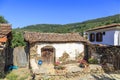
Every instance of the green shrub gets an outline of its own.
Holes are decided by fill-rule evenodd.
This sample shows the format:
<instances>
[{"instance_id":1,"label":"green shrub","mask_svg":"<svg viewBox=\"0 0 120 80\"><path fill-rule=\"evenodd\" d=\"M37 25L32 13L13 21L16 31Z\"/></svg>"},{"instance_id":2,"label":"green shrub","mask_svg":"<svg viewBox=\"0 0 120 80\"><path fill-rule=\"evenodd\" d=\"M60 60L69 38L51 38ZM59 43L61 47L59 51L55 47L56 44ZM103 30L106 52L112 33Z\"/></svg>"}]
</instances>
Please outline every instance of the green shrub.
<instances>
[{"instance_id":1,"label":"green shrub","mask_svg":"<svg viewBox=\"0 0 120 80\"><path fill-rule=\"evenodd\" d=\"M15 74L11 72L12 73L10 73L6 76L7 80L17 80L18 76L18 75Z\"/></svg>"},{"instance_id":2,"label":"green shrub","mask_svg":"<svg viewBox=\"0 0 120 80\"><path fill-rule=\"evenodd\" d=\"M8 23L8 21L2 16L0 16L0 23Z\"/></svg>"},{"instance_id":3,"label":"green shrub","mask_svg":"<svg viewBox=\"0 0 120 80\"><path fill-rule=\"evenodd\" d=\"M11 47L14 48L20 46L25 46L24 38L22 32L12 31L12 35L13 37L11 43L12 43Z\"/></svg>"},{"instance_id":4,"label":"green shrub","mask_svg":"<svg viewBox=\"0 0 120 80\"><path fill-rule=\"evenodd\" d=\"M98 64L98 60L94 58L91 58L88 60L90 64Z\"/></svg>"},{"instance_id":5,"label":"green shrub","mask_svg":"<svg viewBox=\"0 0 120 80\"><path fill-rule=\"evenodd\" d=\"M21 76L19 80L26 80L27 79L29 75L28 74L22 77Z\"/></svg>"}]
</instances>

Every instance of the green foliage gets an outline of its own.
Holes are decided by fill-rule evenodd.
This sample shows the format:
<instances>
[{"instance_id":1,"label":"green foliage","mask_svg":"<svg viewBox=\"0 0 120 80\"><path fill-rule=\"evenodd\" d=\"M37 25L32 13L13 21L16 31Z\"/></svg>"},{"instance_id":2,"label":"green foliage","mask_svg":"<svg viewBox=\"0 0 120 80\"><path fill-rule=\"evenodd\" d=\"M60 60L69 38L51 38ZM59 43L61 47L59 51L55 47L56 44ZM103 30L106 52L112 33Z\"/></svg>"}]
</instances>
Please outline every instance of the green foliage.
<instances>
[{"instance_id":1,"label":"green foliage","mask_svg":"<svg viewBox=\"0 0 120 80\"><path fill-rule=\"evenodd\" d=\"M40 32L44 32L51 33L52 32L57 33L61 33L76 32L80 32L82 36L82 33L88 29L91 29L99 26L106 25L114 23L120 23L120 14L118 14L116 15L111 16L95 19L86 21L78 23L67 24L63 25L57 24L39 24L27 26L23 28L19 29L21 28L19 28L15 30L22 31L31 31Z\"/></svg>"},{"instance_id":2,"label":"green foliage","mask_svg":"<svg viewBox=\"0 0 120 80\"><path fill-rule=\"evenodd\" d=\"M6 76L7 80L17 80L18 76L19 75L15 75L15 74L11 72L12 73L10 73Z\"/></svg>"},{"instance_id":3,"label":"green foliage","mask_svg":"<svg viewBox=\"0 0 120 80\"><path fill-rule=\"evenodd\" d=\"M87 61L91 64L98 64L98 60L94 58L91 58Z\"/></svg>"},{"instance_id":4,"label":"green foliage","mask_svg":"<svg viewBox=\"0 0 120 80\"><path fill-rule=\"evenodd\" d=\"M63 25L57 24L40 24L32 25L21 28L14 29L13 35L12 46L13 47L22 46L26 45L25 44L22 34L24 31L40 32L44 33L48 32L46 33L66 33L73 32L77 32L81 33L82 36L84 34L82 33L88 29L91 29L99 26L106 25L114 23L120 23L120 14L118 14L116 15L111 16L95 19L86 21L78 23L67 24Z\"/></svg>"},{"instance_id":5,"label":"green foliage","mask_svg":"<svg viewBox=\"0 0 120 80\"><path fill-rule=\"evenodd\" d=\"M5 18L2 16L0 16L0 23L8 23L6 19L5 21Z\"/></svg>"},{"instance_id":6,"label":"green foliage","mask_svg":"<svg viewBox=\"0 0 120 80\"><path fill-rule=\"evenodd\" d=\"M20 32L12 31L12 34L13 38L11 44L12 42L12 46L10 46L14 48L15 47L21 46L25 46L24 38L22 33Z\"/></svg>"},{"instance_id":7,"label":"green foliage","mask_svg":"<svg viewBox=\"0 0 120 80\"><path fill-rule=\"evenodd\" d=\"M19 80L26 80L27 79L29 75L27 74L23 76L18 79Z\"/></svg>"}]
</instances>

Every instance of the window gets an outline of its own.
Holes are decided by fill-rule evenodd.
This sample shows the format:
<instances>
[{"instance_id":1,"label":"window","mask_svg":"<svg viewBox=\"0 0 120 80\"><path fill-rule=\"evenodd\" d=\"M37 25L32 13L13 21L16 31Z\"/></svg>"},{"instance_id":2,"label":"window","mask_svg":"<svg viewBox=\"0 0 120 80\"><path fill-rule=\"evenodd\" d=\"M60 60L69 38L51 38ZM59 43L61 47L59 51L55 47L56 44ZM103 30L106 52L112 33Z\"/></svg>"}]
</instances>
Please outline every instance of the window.
<instances>
[{"instance_id":1,"label":"window","mask_svg":"<svg viewBox=\"0 0 120 80\"><path fill-rule=\"evenodd\" d=\"M92 33L90 35L90 40L91 42L95 41L95 35L96 34Z\"/></svg>"},{"instance_id":2,"label":"window","mask_svg":"<svg viewBox=\"0 0 120 80\"><path fill-rule=\"evenodd\" d=\"M103 35L105 35L105 32L103 32Z\"/></svg>"},{"instance_id":3,"label":"window","mask_svg":"<svg viewBox=\"0 0 120 80\"><path fill-rule=\"evenodd\" d=\"M103 38L103 34L101 32L97 32L99 33L96 33L96 41L98 42L102 42Z\"/></svg>"}]
</instances>

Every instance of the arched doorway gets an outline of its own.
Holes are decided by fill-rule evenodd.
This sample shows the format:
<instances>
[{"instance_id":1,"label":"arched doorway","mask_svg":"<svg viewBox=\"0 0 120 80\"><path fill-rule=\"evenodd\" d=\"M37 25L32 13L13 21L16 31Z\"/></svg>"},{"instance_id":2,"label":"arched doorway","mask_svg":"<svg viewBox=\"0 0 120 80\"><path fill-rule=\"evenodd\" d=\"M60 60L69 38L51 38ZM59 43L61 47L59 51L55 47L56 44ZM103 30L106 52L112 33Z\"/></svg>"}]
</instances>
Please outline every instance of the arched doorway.
<instances>
[{"instance_id":1,"label":"arched doorway","mask_svg":"<svg viewBox=\"0 0 120 80\"><path fill-rule=\"evenodd\" d=\"M46 46L42 48L41 49L41 56L43 60L44 63L50 64L55 62L55 48L52 46Z\"/></svg>"}]
</instances>

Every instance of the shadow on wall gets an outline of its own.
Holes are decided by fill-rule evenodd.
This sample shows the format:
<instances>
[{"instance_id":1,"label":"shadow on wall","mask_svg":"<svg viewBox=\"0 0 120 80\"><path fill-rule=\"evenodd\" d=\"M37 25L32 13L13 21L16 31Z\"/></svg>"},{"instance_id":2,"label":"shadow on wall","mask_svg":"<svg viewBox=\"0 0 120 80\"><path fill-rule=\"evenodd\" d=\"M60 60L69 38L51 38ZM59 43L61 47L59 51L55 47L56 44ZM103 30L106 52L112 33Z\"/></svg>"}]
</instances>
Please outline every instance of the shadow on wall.
<instances>
[{"instance_id":1,"label":"shadow on wall","mask_svg":"<svg viewBox=\"0 0 120 80\"><path fill-rule=\"evenodd\" d=\"M7 47L3 49L1 53L1 54L5 54L4 55L0 55L0 78L4 78L5 77L7 72L10 65L13 65L13 49L9 47ZM1 62L2 62L2 63L1 64Z\"/></svg>"},{"instance_id":2,"label":"shadow on wall","mask_svg":"<svg viewBox=\"0 0 120 80\"><path fill-rule=\"evenodd\" d=\"M0 54L0 59L3 63L4 60L4 64L1 64L1 61L0 64L0 79L5 77L12 69L17 69L23 67L21 68L25 67L29 67L27 66L28 62L28 55L30 55L26 53L29 53L27 51L29 50L25 48L27 47L18 47L14 48L14 49L10 47L6 47L4 51L1 53L6 55L2 56ZM1 70L2 68L2 72Z\"/></svg>"},{"instance_id":3,"label":"shadow on wall","mask_svg":"<svg viewBox=\"0 0 120 80\"><path fill-rule=\"evenodd\" d=\"M8 58L6 60L6 64L5 71L8 71L10 66L14 66L12 65L17 66L20 68L21 67L27 67L28 60L28 56L27 58L28 54L26 52L26 48L24 47L18 47L14 48L15 49L11 48L9 50L9 54L7 54Z\"/></svg>"},{"instance_id":4,"label":"shadow on wall","mask_svg":"<svg viewBox=\"0 0 120 80\"><path fill-rule=\"evenodd\" d=\"M7 72L9 67L9 66L13 65L13 48L9 47L6 47L9 49L5 50L9 52L6 52L6 56L5 65L5 69L4 67L5 70L3 71Z\"/></svg>"}]
</instances>

